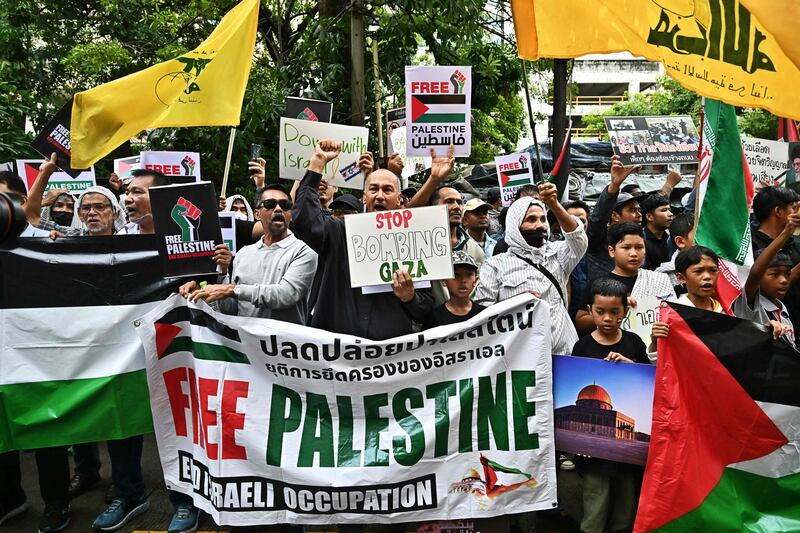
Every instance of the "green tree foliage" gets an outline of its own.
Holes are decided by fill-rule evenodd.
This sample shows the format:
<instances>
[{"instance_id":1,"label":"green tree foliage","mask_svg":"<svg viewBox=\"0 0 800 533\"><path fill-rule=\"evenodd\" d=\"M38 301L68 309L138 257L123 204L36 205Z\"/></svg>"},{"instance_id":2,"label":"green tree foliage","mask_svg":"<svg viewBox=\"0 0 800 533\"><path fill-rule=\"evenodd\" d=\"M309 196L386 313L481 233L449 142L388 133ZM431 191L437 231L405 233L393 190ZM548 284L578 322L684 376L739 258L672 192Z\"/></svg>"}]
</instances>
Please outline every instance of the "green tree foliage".
<instances>
[{"instance_id":1,"label":"green tree foliage","mask_svg":"<svg viewBox=\"0 0 800 533\"><path fill-rule=\"evenodd\" d=\"M627 116L672 115L690 115L697 120L700 114L701 97L697 94L684 88L671 78L663 77L658 80L655 91L637 93L629 96L627 100L615 104L608 109L600 113L589 114L584 117L584 124L590 134L595 135L601 135L608 140L604 117Z\"/></svg>"},{"instance_id":2,"label":"green tree foliage","mask_svg":"<svg viewBox=\"0 0 800 533\"><path fill-rule=\"evenodd\" d=\"M348 2L344 0L262 0L255 55L234 150L230 189L247 189L249 180L246 168L250 143L262 143L270 177L278 175L278 125L286 96L301 96L333 101L335 123L351 123L350 64L350 9L360 4L367 25L378 25L381 97L384 109L404 105L404 67L420 60L443 65L473 65L473 155L469 162L485 162L499 153L514 149L524 126L524 108L519 95L522 79L513 43L504 32L510 16L505 2L473 0L418 0ZM0 91L9 96L0 101L0 162L30 154L23 128L27 119L37 131L71 95L174 57L197 46L212 30L236 0L7 0L0 4ZM228 138L228 128L181 128L150 131L133 141L136 148L200 150L205 175L220 184ZM373 152L377 150L376 123L370 49L371 37L365 38L367 124ZM110 171L110 160L98 164L100 174Z\"/></svg>"},{"instance_id":3,"label":"green tree foliage","mask_svg":"<svg viewBox=\"0 0 800 533\"><path fill-rule=\"evenodd\" d=\"M750 137L766 139L775 139L778 127L778 118L767 111L760 109L745 109L738 118L739 128L742 133Z\"/></svg>"}]
</instances>

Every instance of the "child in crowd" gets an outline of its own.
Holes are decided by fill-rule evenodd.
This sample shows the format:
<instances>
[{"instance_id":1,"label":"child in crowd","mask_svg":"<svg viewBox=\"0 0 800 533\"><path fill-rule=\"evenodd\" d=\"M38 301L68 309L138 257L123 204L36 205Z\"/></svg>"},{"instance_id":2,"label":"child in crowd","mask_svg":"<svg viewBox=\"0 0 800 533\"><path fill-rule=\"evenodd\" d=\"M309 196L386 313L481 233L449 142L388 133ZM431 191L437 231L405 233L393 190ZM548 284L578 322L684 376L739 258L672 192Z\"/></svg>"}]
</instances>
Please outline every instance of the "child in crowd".
<instances>
[{"instance_id":1,"label":"child in crowd","mask_svg":"<svg viewBox=\"0 0 800 533\"><path fill-rule=\"evenodd\" d=\"M602 533L607 530L606 523L610 521L610 531L628 531L632 530L637 504L637 482L643 474L640 467L592 458L578 457L576 462L583 479L583 515L579 529L585 533ZM615 279L601 278L593 282L589 291L590 315L596 326L595 331L583 337L573 346L572 355L604 359L609 361L649 363L644 342L634 333L623 331L620 327L628 308L628 291L623 283Z\"/></svg>"},{"instance_id":2,"label":"child in crowd","mask_svg":"<svg viewBox=\"0 0 800 533\"><path fill-rule=\"evenodd\" d=\"M595 324L595 330L581 338L573 347L572 354L585 357L600 358L610 361L649 363L644 342L634 333L622 330L620 326L628 311L628 299L626 287L619 281L607 278L601 278L592 283L589 293L589 303L588 310Z\"/></svg>"},{"instance_id":3,"label":"child in crowd","mask_svg":"<svg viewBox=\"0 0 800 533\"><path fill-rule=\"evenodd\" d=\"M680 295L685 293L685 289L677 277L675 266L675 261L680 251L694 244L694 216L690 213L680 213L674 217L670 226L670 238L676 250L672 255L669 261L664 262L655 269L656 272L664 273L669 276L673 284L676 294Z\"/></svg>"},{"instance_id":4,"label":"child in crowd","mask_svg":"<svg viewBox=\"0 0 800 533\"><path fill-rule=\"evenodd\" d=\"M775 337L785 336L794 345L796 340L794 327L790 316L782 300L785 296L794 277L800 276L800 265L795 266L789 256L780 251L800 224L800 212L794 212L788 216L788 220L782 232L765 248L757 254L741 295L734 303L733 309L736 316L761 323L772 325Z\"/></svg>"},{"instance_id":5,"label":"child in crowd","mask_svg":"<svg viewBox=\"0 0 800 533\"><path fill-rule=\"evenodd\" d=\"M484 310L485 306L474 302L470 299L478 280L478 267L470 255L462 251L455 251L453 255L454 278L442 281L449 293L449 300L443 304L433 309L424 325L425 329L443 325L458 323L469 319Z\"/></svg>"},{"instance_id":6,"label":"child in crowd","mask_svg":"<svg viewBox=\"0 0 800 533\"><path fill-rule=\"evenodd\" d=\"M628 303L631 307L636 307L640 299L651 296L661 299L675 297L674 286L666 274L641 268L645 258L645 239L641 225L631 222L621 222L610 226L608 230L608 251L615 263L614 269L603 277L615 280L623 284L629 296ZM587 334L595 329L595 323L589 311L585 310L579 310L576 316L576 326L579 333ZM584 303L588 309L589 301Z\"/></svg>"}]
</instances>

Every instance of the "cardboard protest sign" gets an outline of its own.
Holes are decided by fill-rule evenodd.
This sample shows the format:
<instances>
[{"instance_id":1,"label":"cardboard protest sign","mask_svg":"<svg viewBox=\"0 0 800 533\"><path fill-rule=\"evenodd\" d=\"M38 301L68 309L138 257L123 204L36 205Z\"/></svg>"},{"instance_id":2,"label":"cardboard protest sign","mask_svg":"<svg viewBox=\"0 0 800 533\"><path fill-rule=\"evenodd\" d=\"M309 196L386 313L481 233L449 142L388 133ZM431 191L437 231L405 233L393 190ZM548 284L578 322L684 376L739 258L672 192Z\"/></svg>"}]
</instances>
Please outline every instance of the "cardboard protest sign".
<instances>
[{"instance_id":1,"label":"cardboard protest sign","mask_svg":"<svg viewBox=\"0 0 800 533\"><path fill-rule=\"evenodd\" d=\"M318 100L305 98L287 97L285 111L284 109L283 117L296 119L300 120L315 121L330 123L332 119L332 102Z\"/></svg>"},{"instance_id":2,"label":"cardboard protest sign","mask_svg":"<svg viewBox=\"0 0 800 533\"><path fill-rule=\"evenodd\" d=\"M120 179L126 179L131 177L132 171L141 168L141 156L131 156L133 157L122 158L114 160L114 171Z\"/></svg>"},{"instance_id":3,"label":"cardboard protest sign","mask_svg":"<svg viewBox=\"0 0 800 533\"><path fill-rule=\"evenodd\" d=\"M57 171L52 174L45 189L45 193L52 189L66 189L71 193L76 195L92 186L96 185L96 178L93 166L90 169L83 171L74 178L69 174L61 171ZM17 170L18 175L23 178L27 190L29 191L39 173L39 167L45 160L34 160L26 159L24 160L16 160Z\"/></svg>"},{"instance_id":4,"label":"cardboard protest sign","mask_svg":"<svg viewBox=\"0 0 800 533\"><path fill-rule=\"evenodd\" d=\"M789 170L789 143L778 141L753 138L742 136L741 141L745 156L754 182L760 182L770 185L783 186L786 182L786 177Z\"/></svg>"},{"instance_id":5,"label":"cardboard protest sign","mask_svg":"<svg viewBox=\"0 0 800 533\"><path fill-rule=\"evenodd\" d=\"M136 329L144 348L153 424L166 486L187 496L217 522L237 526L280 523L323 524L404 523L421 521L484 518L553 508L557 505L551 369L549 311L526 294L504 301L466 321L392 339L376 341L275 320L228 315L215 311L204 302L192 303L175 294L138 321Z\"/></svg>"},{"instance_id":6,"label":"cardboard protest sign","mask_svg":"<svg viewBox=\"0 0 800 533\"><path fill-rule=\"evenodd\" d=\"M661 305L666 295L662 297L651 296L639 298L636 306L630 306L628 312L621 325L622 330L630 331L637 334L645 344L645 346L649 346L651 341L652 326L658 319Z\"/></svg>"},{"instance_id":7,"label":"cardboard protest sign","mask_svg":"<svg viewBox=\"0 0 800 533\"><path fill-rule=\"evenodd\" d=\"M299 180L304 176L316 143L321 140L331 138L342 142L342 152L338 157L327 164L324 170L324 176L330 184L338 187L362 189L365 177L358 166L358 158L368 147L368 132L366 128L286 118L281 118L279 146L279 174L282 179Z\"/></svg>"},{"instance_id":8,"label":"cardboard protest sign","mask_svg":"<svg viewBox=\"0 0 800 533\"><path fill-rule=\"evenodd\" d=\"M386 110L386 117L387 155L397 152L397 153L405 153L405 146L403 152L394 147L392 140L392 134L394 130L400 128L405 129L406 123L405 107L397 108Z\"/></svg>"},{"instance_id":9,"label":"cardboard protest sign","mask_svg":"<svg viewBox=\"0 0 800 533\"><path fill-rule=\"evenodd\" d=\"M690 116L650 116L646 117L606 117L605 121L614 153L619 156L625 166L638 164L645 165L682 164L698 162L699 137L695 126Z\"/></svg>"},{"instance_id":10,"label":"cardboard protest sign","mask_svg":"<svg viewBox=\"0 0 800 533\"><path fill-rule=\"evenodd\" d=\"M471 151L471 87L472 83L471 66L405 66L406 84L406 109L411 111L406 115L408 144L407 151L408 155L429 156L432 147L439 154L445 154L449 145L455 144L455 156L469 156Z\"/></svg>"},{"instance_id":11,"label":"cardboard protest sign","mask_svg":"<svg viewBox=\"0 0 800 533\"><path fill-rule=\"evenodd\" d=\"M170 178L173 183L186 183L199 182L201 179L200 154L196 152L172 151L145 151L140 154L140 168L145 169L158 171Z\"/></svg>"},{"instance_id":12,"label":"cardboard protest sign","mask_svg":"<svg viewBox=\"0 0 800 533\"><path fill-rule=\"evenodd\" d=\"M515 153L507 155L501 156L495 158L499 186L501 191L502 206L509 206L514 200L516 192L525 185L534 183L531 160L529 155L524 153Z\"/></svg>"},{"instance_id":13,"label":"cardboard protest sign","mask_svg":"<svg viewBox=\"0 0 800 533\"><path fill-rule=\"evenodd\" d=\"M391 282L394 271L405 268L414 280L431 280L453 278L452 249L446 206L432 206L419 208L372 212L345 216L345 226L351 284L353 288L372 285L384 285Z\"/></svg>"},{"instance_id":14,"label":"cardboard protest sign","mask_svg":"<svg viewBox=\"0 0 800 533\"><path fill-rule=\"evenodd\" d=\"M222 239L225 244L227 244L234 256L237 250L236 233L236 224L235 213L228 211L223 211L218 213L220 224Z\"/></svg>"},{"instance_id":15,"label":"cardboard protest sign","mask_svg":"<svg viewBox=\"0 0 800 533\"><path fill-rule=\"evenodd\" d=\"M422 172L431 167L431 157L413 156L409 156L406 149L407 145L407 130L404 126L400 128L395 128L391 135L394 150L398 153L403 162L404 167L401 176L403 179L403 187L407 187L408 177L413 175Z\"/></svg>"},{"instance_id":16,"label":"cardboard protest sign","mask_svg":"<svg viewBox=\"0 0 800 533\"><path fill-rule=\"evenodd\" d=\"M590 358L570 356L553 356L554 389L554 420L556 447L561 452L576 453L613 461L641 465L645 465L649 448L652 420L652 410L656 365L613 362Z\"/></svg>"},{"instance_id":17,"label":"cardboard protest sign","mask_svg":"<svg viewBox=\"0 0 800 533\"><path fill-rule=\"evenodd\" d=\"M60 170L72 177L77 179L84 170L71 168L71 151L70 130L73 99L71 97L66 103L43 128L32 142L30 146L48 160L55 151L57 155L57 164Z\"/></svg>"},{"instance_id":18,"label":"cardboard protest sign","mask_svg":"<svg viewBox=\"0 0 800 533\"><path fill-rule=\"evenodd\" d=\"M216 244L223 243L218 212L218 202L213 184L209 182L150 187L150 200L161 265L165 276L180 276L211 273L218 269L212 258Z\"/></svg>"}]
</instances>

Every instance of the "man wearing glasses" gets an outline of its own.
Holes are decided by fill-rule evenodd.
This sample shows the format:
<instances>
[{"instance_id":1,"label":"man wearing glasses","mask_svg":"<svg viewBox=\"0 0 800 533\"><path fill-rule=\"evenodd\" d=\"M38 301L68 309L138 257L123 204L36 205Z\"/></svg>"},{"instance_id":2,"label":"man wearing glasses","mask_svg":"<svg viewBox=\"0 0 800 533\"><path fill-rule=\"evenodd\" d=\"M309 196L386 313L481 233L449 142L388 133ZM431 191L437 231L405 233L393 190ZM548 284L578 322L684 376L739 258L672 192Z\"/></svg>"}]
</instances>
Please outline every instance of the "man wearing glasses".
<instances>
[{"instance_id":1,"label":"man wearing glasses","mask_svg":"<svg viewBox=\"0 0 800 533\"><path fill-rule=\"evenodd\" d=\"M209 285L202 288L194 281L184 284L180 289L179 293L193 301L203 299L207 302L220 301L220 309L225 313L242 316L270 318L304 325L308 313L307 304L309 292L317 266L317 254L289 230L292 204L288 194L277 185L269 185L262 193L256 208L264 229L264 235L256 244L245 246L237 252L233 262L232 283Z\"/></svg>"}]
</instances>

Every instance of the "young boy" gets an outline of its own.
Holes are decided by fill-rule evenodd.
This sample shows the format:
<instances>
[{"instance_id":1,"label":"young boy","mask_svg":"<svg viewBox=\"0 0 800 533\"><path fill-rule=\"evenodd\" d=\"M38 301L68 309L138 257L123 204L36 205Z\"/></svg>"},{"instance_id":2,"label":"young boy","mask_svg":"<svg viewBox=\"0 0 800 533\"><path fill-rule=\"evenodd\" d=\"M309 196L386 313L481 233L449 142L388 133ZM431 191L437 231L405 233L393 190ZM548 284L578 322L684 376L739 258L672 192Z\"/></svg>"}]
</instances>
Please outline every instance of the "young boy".
<instances>
[{"instance_id":1,"label":"young boy","mask_svg":"<svg viewBox=\"0 0 800 533\"><path fill-rule=\"evenodd\" d=\"M478 277L478 267L470 255L463 251L453 252L454 278L442 281L449 293L449 300L443 304L433 309L424 325L425 329L448 324L452 324L464 321L476 315L486 307L474 302L470 298L476 286Z\"/></svg>"},{"instance_id":2,"label":"young boy","mask_svg":"<svg viewBox=\"0 0 800 533\"><path fill-rule=\"evenodd\" d=\"M652 271L641 268L645 258L645 240L641 225L631 222L621 222L610 226L608 230L608 252L615 263L614 269L603 277L613 279L622 283L626 288L629 306L636 307L639 299L651 296L664 299L675 296L673 286L667 274ZM595 329L594 321L589 311L579 310L576 316L576 326L579 332L586 334ZM586 301L587 308L590 302Z\"/></svg>"},{"instance_id":3,"label":"young boy","mask_svg":"<svg viewBox=\"0 0 800 533\"><path fill-rule=\"evenodd\" d=\"M669 276L673 284L676 294L680 295L685 293L685 289L677 277L675 265L675 261L681 250L693 245L694 235L694 216L690 213L681 213L675 216L670 226L670 238L676 250L672 255L669 261L664 262L655 269L656 272L664 273Z\"/></svg>"},{"instance_id":4,"label":"young boy","mask_svg":"<svg viewBox=\"0 0 800 533\"><path fill-rule=\"evenodd\" d=\"M780 251L800 224L800 212L795 211L788 216L788 220L782 232L765 248L758 253L749 274L742 293L734 303L733 309L736 316L772 326L775 337L785 336L794 345L796 340L794 327L790 316L782 300L785 296L794 277L800 276L800 266L794 266L790 256Z\"/></svg>"},{"instance_id":5,"label":"young boy","mask_svg":"<svg viewBox=\"0 0 800 533\"><path fill-rule=\"evenodd\" d=\"M605 460L579 457L577 461L579 470L583 478L583 515L579 529L586 533L601 533L607 530L605 522L610 521L611 531L623 531L632 529L636 508L636 491L637 481L642 475L641 468ZM582 338L573 346L572 355L604 359L609 361L649 363L644 343L636 334L622 330L620 326L627 312L628 300L626 286L618 280L602 278L593 282L589 291L590 311L596 330Z\"/></svg>"},{"instance_id":6,"label":"young boy","mask_svg":"<svg viewBox=\"0 0 800 533\"><path fill-rule=\"evenodd\" d=\"M628 311L628 299L626 287L619 281L607 278L603 278L593 282L589 292L589 311L595 325L595 330L581 338L573 347L572 354L585 357L600 358L610 361L649 363L644 343L638 335L621 329L620 326Z\"/></svg>"}]
</instances>

